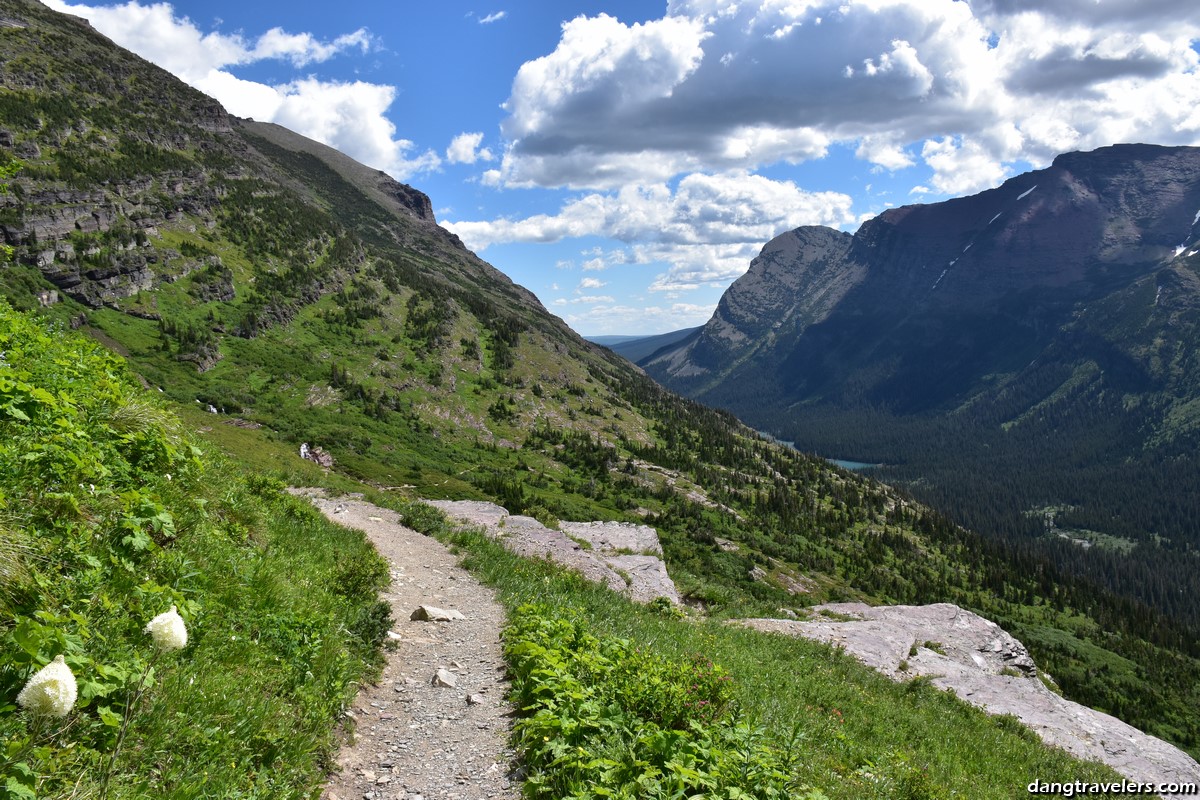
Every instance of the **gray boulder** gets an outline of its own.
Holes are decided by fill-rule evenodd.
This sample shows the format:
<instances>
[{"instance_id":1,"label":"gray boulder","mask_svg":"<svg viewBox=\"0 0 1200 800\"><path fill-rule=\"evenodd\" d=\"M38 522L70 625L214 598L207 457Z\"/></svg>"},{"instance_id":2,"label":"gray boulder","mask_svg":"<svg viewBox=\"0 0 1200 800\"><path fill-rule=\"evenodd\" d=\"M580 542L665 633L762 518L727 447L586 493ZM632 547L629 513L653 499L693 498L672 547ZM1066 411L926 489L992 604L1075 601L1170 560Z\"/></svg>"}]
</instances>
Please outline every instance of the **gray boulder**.
<instances>
[{"instance_id":1,"label":"gray boulder","mask_svg":"<svg viewBox=\"0 0 1200 800\"><path fill-rule=\"evenodd\" d=\"M665 597L678 606L681 600L660 556L662 550L655 530L649 526L610 522L562 522L559 530L551 529L532 517L509 514L502 506L482 501L425 501L453 518L471 525L478 525L512 551L529 558L544 557L580 572L587 579L603 584L640 602L649 602L658 597Z\"/></svg>"},{"instance_id":2,"label":"gray boulder","mask_svg":"<svg viewBox=\"0 0 1200 800\"><path fill-rule=\"evenodd\" d=\"M859 603L841 603L816 606L817 618L806 621L767 619L741 620L748 627L818 640L844 648L846 652L897 681L926 676L934 686L954 692L959 698L994 715L1012 715L1040 735L1044 741L1082 759L1102 761L1132 781L1144 783L1200 783L1200 764L1181 750L1114 717L1060 697L1039 680L1036 665L1023 645L997 624L952 604L874 607Z\"/></svg>"}]
</instances>

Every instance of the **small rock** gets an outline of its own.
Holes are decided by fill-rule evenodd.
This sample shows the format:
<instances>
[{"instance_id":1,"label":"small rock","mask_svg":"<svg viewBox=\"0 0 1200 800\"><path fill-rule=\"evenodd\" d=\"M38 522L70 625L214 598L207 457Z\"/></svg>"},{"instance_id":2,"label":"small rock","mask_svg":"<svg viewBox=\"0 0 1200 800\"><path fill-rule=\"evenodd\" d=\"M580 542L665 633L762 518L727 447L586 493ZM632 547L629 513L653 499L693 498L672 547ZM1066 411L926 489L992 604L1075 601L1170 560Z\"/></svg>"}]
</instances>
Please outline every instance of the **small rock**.
<instances>
[{"instance_id":1,"label":"small rock","mask_svg":"<svg viewBox=\"0 0 1200 800\"><path fill-rule=\"evenodd\" d=\"M478 693L474 693L467 696L467 705L477 705L482 704L485 700L484 696Z\"/></svg>"},{"instance_id":2,"label":"small rock","mask_svg":"<svg viewBox=\"0 0 1200 800\"><path fill-rule=\"evenodd\" d=\"M434 686L446 688L454 688L457 682L457 678L454 674L443 668L439 668L431 681Z\"/></svg>"},{"instance_id":3,"label":"small rock","mask_svg":"<svg viewBox=\"0 0 1200 800\"><path fill-rule=\"evenodd\" d=\"M443 621L460 620L465 619L465 616L457 610L449 609L442 609L425 605L420 605L410 616L410 620L417 621Z\"/></svg>"}]
</instances>

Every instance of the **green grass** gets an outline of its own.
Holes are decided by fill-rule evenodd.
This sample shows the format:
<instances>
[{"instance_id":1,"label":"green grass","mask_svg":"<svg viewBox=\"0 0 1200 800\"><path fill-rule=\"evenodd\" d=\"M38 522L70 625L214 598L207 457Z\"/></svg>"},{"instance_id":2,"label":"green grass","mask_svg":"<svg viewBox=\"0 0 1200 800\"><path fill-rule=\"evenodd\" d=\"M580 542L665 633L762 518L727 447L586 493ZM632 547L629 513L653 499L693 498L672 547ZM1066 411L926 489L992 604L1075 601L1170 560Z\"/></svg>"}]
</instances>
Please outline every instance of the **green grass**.
<instances>
[{"instance_id":1,"label":"green grass","mask_svg":"<svg viewBox=\"0 0 1200 800\"><path fill-rule=\"evenodd\" d=\"M6 528L18 529L29 546L5 551L3 593L13 616L0 626L0 725L4 796L288 797L309 795L320 783L336 745L332 726L360 680L369 679L387 623L386 610L374 597L388 570L359 533L330 525L309 507L281 493L282 483L197 450L200 435L277 474L345 489L354 482L316 470L270 431L239 427L191 405L174 415L132 381L119 360L87 342L0 307L0 488ZM1042 747L1027 730L993 719L922 682L896 685L829 647L636 604L547 563L519 559L476 532L454 532L429 506L400 503L392 492L374 498L399 507L410 525L439 534L464 551L467 566L496 587L515 622L528 618L521 606L538 603L547 625L575 627L594 639L620 681L582 684L588 700L567 713L573 672L546 689L523 686L559 711L523 725L532 797L585 796L605 781L626 782L625 796L650 796L684 786L757 787L784 796L812 786L830 798L1021 797L1029 780L1103 780L1112 774ZM63 725L46 725L12 702L28 675L62 653L79 680L80 698ZM635 734L580 744L600 757L568 762L536 749L560 724L620 706L619 730ZM693 665L712 662L734 678L715 690L722 714L669 717L689 695ZM187 649L155 658L142 627L170 604L178 605L191 634ZM730 595L720 614L751 612L756 603Z\"/></svg>"},{"instance_id":2,"label":"green grass","mask_svg":"<svg viewBox=\"0 0 1200 800\"><path fill-rule=\"evenodd\" d=\"M15 532L0 554L0 798L110 797L297 797L311 795L322 781L335 748L334 726L359 684L376 672L389 616L376 591L389 580L386 566L361 533L332 525L308 505L282 494L279 482L244 472L220 455L203 452L174 414L134 382L121 361L83 337L44 327L0 305L0 530ZM77 679L78 700L62 720L34 715L14 701L30 676L61 654ZM177 605L189 628L189 644L181 651L156 655L143 626L170 605Z\"/></svg>"},{"instance_id":3,"label":"green grass","mask_svg":"<svg viewBox=\"0 0 1200 800\"><path fill-rule=\"evenodd\" d=\"M35 26L10 33L15 74L36 75L47 91L1 98L21 140L40 142L44 156L17 176L28 198L63 188L55 175L109 196L115 206L138 205L138 219L119 220L112 231L73 237L110 249L150 219L157 229L145 251L159 276L177 277L187 262L217 254L231 273L237 295L229 302L200 302L192 291L206 269L105 308L88 310L69 300L43 312L64 321L86 312L89 333L122 355L151 387L162 387L197 436L284 480L342 488L410 486L411 496L490 499L542 518L642 521L658 528L670 570L683 592L718 616L760 614L832 600L860 599L880 603L956 602L1006 625L1043 599L1056 604L1060 619L1086 609L1098 623L1089 635L1094 645L1135 659L1144 674L1138 696L1120 706L1124 719L1196 751L1200 742L1195 706L1200 660L1164 660L1149 643L1181 649L1188 643L1156 623L1093 612L1113 608L1076 588L1066 595L927 510L908 503L890 489L829 471L824 464L761 442L730 418L671 397L619 360L593 350L468 253L434 232L376 204L377 188L359 186L310 155L296 154L244 131L210 136L188 127L187 108L208 107L198 95L178 101L165 75L154 81L141 62L120 69L155 89L127 107L123 81L113 82L104 42L78 32L46 38L55 24L38 14ZM1070 696L1114 708L1128 688L1102 671L1104 654L1084 651L1063 689ZM159 170L180 167L197 190L187 214L166 222L179 200L163 192L99 183L135 172L161 187ZM32 309L45 282L33 267L0 269L0 291ZM335 474L325 475L294 455L306 440L334 454ZM178 358L216 348L224 358L204 374ZM780 577L794 574L810 579L813 592L792 596ZM157 152L128 142L134 131L159 131ZM53 132L80 122L88 135L51 142ZM715 510L688 497L693 489L733 511ZM258 431L227 425L233 416L263 425ZM163 314L162 324L122 313L127 310ZM1167 663L1179 679L1162 679L1155 665ZM715 547L717 537L739 544L732 554ZM229 413L210 417L198 411L211 403ZM36 251L28 242L16 250L27 261ZM768 570L764 581L747 577L755 567ZM1041 664L1054 654L1034 652ZM169 142L184 142L172 156Z\"/></svg>"}]
</instances>

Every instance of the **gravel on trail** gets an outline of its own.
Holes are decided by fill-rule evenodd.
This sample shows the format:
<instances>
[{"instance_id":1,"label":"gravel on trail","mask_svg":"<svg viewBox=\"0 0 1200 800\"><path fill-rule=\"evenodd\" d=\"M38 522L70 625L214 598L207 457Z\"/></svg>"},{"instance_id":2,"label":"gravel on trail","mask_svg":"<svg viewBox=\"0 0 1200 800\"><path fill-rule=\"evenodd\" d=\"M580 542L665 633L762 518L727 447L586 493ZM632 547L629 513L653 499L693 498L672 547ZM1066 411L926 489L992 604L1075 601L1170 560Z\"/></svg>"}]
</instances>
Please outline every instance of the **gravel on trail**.
<instances>
[{"instance_id":1,"label":"gravel on trail","mask_svg":"<svg viewBox=\"0 0 1200 800\"><path fill-rule=\"evenodd\" d=\"M512 721L499 634L506 617L492 590L477 582L441 542L400 525L395 512L372 505L353 495L329 499L321 490L297 489L292 492L310 499L331 521L363 531L391 567L392 584L380 597L392 605L394 623L389 634L395 649L384 650L387 662L378 684L362 687L347 716L354 732L336 757L336 771L324 789L322 800L515 800L520 797L519 782L512 773L515 757L508 743ZM421 606L460 611L464 619L420 621L409 618Z\"/></svg>"}]
</instances>

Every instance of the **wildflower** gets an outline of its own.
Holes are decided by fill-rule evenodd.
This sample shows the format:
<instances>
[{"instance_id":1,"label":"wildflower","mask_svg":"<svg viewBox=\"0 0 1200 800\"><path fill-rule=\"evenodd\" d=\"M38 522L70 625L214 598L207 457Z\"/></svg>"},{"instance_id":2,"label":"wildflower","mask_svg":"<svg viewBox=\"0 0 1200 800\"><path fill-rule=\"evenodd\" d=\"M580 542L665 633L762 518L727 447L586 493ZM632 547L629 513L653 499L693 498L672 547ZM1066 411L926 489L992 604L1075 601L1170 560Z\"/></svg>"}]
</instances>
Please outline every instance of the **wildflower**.
<instances>
[{"instance_id":1,"label":"wildflower","mask_svg":"<svg viewBox=\"0 0 1200 800\"><path fill-rule=\"evenodd\" d=\"M77 698L77 686L75 678L69 667L65 664L63 656L59 655L55 659L32 676L18 695L17 703L32 714L64 717L70 712Z\"/></svg>"},{"instance_id":2,"label":"wildflower","mask_svg":"<svg viewBox=\"0 0 1200 800\"><path fill-rule=\"evenodd\" d=\"M184 621L177 612L176 606L172 605L169 611L155 617L146 625L145 632L151 635L156 646L161 650L167 651L181 649L187 645L187 631Z\"/></svg>"}]
</instances>

